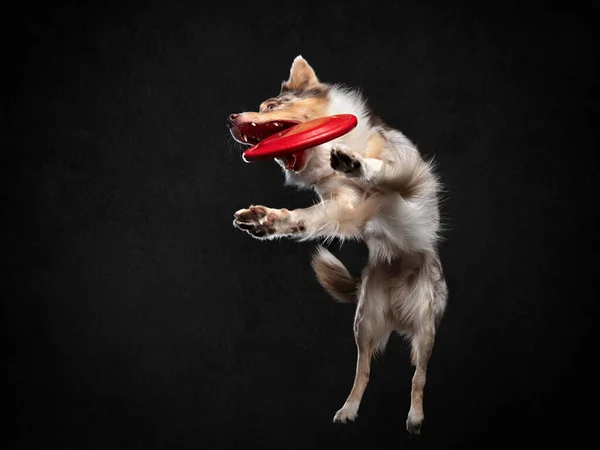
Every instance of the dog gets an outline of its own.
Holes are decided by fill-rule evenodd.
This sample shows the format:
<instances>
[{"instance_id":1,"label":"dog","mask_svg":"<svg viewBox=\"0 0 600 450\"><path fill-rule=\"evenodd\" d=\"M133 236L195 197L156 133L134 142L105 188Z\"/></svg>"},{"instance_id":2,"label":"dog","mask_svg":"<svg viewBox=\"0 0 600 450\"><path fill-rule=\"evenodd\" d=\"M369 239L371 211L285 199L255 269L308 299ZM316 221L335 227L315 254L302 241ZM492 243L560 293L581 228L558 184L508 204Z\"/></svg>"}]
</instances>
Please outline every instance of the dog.
<instances>
[{"instance_id":1,"label":"dog","mask_svg":"<svg viewBox=\"0 0 600 450\"><path fill-rule=\"evenodd\" d=\"M245 112L228 115L227 122L232 137L241 144L253 145L265 138L264 124L276 122L285 126L336 114L354 114L358 120L357 126L347 134L298 154L293 167L283 157L275 160L284 169L286 185L314 189L319 202L310 207L292 210L255 205L235 212L233 225L256 239L266 240L285 237L300 240L363 240L368 250L368 260L360 276L353 276L337 257L322 245L318 246L312 261L312 267L321 286L337 301L355 304L354 335L357 348L357 362L353 386L343 406L336 413L332 421L343 423L354 420L369 379L372 356L383 351L392 332L397 332L410 342L412 364L415 368L412 380L410 407L406 422L407 432L419 435L424 418L423 397L428 362L432 353L436 334L446 307L448 291L438 251L442 230L439 209L442 186L432 161L426 161L412 142L401 132L389 126L373 112L361 91L342 85L322 82L305 59L300 55L293 60L288 80L281 82L280 94L263 102L257 112Z\"/></svg>"}]
</instances>

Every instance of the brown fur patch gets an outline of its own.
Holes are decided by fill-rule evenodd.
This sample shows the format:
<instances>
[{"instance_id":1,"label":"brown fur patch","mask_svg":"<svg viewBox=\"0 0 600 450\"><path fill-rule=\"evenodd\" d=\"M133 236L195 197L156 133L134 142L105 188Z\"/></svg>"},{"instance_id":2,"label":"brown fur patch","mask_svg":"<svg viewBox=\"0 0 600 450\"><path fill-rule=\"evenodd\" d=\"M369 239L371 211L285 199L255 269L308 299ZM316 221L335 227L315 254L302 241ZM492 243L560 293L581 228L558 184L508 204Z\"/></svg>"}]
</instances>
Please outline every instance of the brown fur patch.
<instances>
[{"instance_id":1,"label":"brown fur patch","mask_svg":"<svg viewBox=\"0 0 600 450\"><path fill-rule=\"evenodd\" d=\"M274 100L267 100L260 105L260 112L245 112L240 115L240 121L246 123L253 122L258 124L280 120L297 121L302 122L324 116L326 112L327 104L327 97L322 97L312 97L300 98L292 102L288 105L276 110L269 111L265 109L268 104Z\"/></svg>"},{"instance_id":2,"label":"brown fur patch","mask_svg":"<svg viewBox=\"0 0 600 450\"><path fill-rule=\"evenodd\" d=\"M375 158L375 159L379 158L386 144L386 141L380 133L375 133L368 138L367 147L365 155L368 158Z\"/></svg>"}]
</instances>

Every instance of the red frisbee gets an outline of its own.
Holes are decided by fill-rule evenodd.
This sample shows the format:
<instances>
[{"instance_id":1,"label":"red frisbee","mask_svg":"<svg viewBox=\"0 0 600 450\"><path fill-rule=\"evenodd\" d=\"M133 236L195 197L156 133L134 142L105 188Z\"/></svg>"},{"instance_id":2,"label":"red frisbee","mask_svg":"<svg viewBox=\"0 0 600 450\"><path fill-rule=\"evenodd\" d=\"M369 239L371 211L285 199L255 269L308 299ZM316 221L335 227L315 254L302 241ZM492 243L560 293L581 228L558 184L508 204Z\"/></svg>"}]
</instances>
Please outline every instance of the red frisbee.
<instances>
[{"instance_id":1,"label":"red frisbee","mask_svg":"<svg viewBox=\"0 0 600 450\"><path fill-rule=\"evenodd\" d=\"M352 130L358 123L357 117L351 114L338 114L315 119L297 124L284 129L269 136L247 150L243 154L243 159L247 162L252 162L284 157L288 156L292 157L294 153L319 145L332 140L345 134Z\"/></svg>"}]
</instances>

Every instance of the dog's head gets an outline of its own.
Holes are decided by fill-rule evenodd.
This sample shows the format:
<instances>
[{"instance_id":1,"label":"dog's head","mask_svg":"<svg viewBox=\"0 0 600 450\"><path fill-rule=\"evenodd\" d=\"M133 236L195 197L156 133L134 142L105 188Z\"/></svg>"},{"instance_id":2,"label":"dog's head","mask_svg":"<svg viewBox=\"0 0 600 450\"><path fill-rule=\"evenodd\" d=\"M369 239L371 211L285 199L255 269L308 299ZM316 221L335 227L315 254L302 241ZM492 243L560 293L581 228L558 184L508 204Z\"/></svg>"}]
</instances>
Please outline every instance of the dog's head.
<instances>
[{"instance_id":1,"label":"dog's head","mask_svg":"<svg viewBox=\"0 0 600 450\"><path fill-rule=\"evenodd\" d=\"M290 70L289 80L282 82L280 94L276 97L270 98L261 103L258 112L246 112L230 114L227 118L227 124L234 139L239 142L246 145L254 145L277 132L301 122L325 116L328 102L328 87L319 81L313 69L302 56L298 56L294 60Z\"/></svg>"}]
</instances>

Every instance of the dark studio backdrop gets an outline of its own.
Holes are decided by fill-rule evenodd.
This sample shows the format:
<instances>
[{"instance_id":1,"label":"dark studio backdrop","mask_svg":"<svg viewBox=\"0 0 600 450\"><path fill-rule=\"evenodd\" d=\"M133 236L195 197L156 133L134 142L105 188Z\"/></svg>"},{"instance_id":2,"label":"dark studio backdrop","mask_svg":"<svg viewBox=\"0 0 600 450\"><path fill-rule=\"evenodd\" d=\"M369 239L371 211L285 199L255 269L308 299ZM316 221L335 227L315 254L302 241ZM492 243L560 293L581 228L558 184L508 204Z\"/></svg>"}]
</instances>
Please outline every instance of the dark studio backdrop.
<instances>
[{"instance_id":1,"label":"dark studio backdrop","mask_svg":"<svg viewBox=\"0 0 600 450\"><path fill-rule=\"evenodd\" d=\"M592 414L583 409L593 396L592 310L595 263L583 257L592 252L594 221L595 134L593 85L597 53L592 37L594 11L567 2L551 7L543 3L436 4L429 2L344 2L204 5L199 1L78 5L24 9L4 18L14 28L5 36L5 91L2 104L4 169L3 186L4 333L9 449L270 449L461 448L465 445L577 443L590 431ZM331 423L334 413L343 404L353 381L356 353L352 332L353 306L333 303L316 283L308 262L316 243L260 242L231 227L233 212L252 203L291 208L312 204L313 194L283 187L283 175L275 163L244 164L224 125L228 113L256 109L263 99L277 94L295 56L302 53L321 79L361 87L380 117L409 136L426 156L434 156L447 191L441 210L448 228L440 250L450 290L449 307L438 333L425 391L425 421L420 438L409 438L405 430L412 373L407 345L395 335L382 358L376 359L356 423L345 426ZM360 242L331 248L356 273L367 255Z\"/></svg>"}]
</instances>

